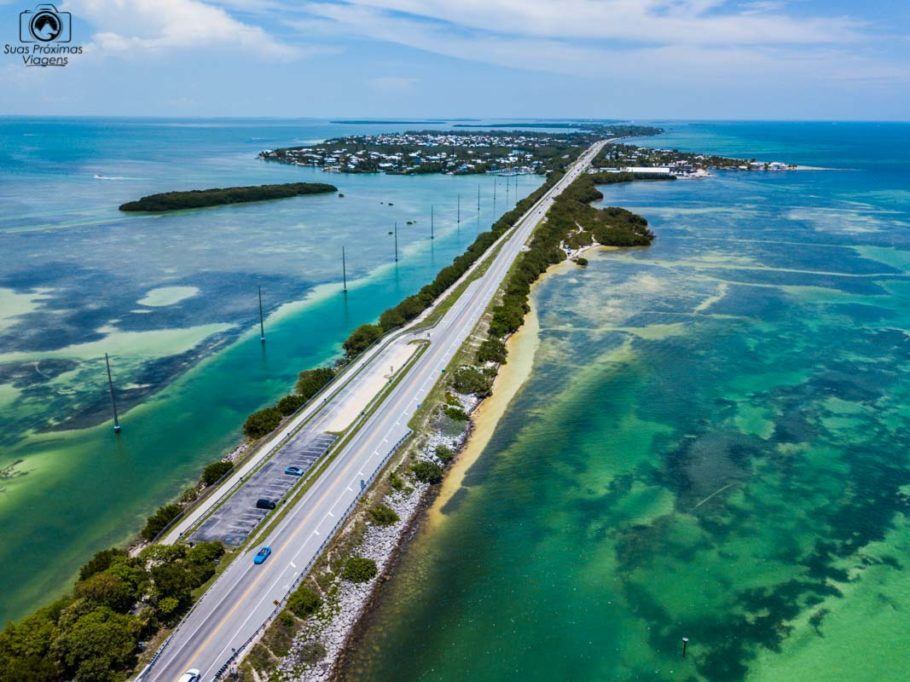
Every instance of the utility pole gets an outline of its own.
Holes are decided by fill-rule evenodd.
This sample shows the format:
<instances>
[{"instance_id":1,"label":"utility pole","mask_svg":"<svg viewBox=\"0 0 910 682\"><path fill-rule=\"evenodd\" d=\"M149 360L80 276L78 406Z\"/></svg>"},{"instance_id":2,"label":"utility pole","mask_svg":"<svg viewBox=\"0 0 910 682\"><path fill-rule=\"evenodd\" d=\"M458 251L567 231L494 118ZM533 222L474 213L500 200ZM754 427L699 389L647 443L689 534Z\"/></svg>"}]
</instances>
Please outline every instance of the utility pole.
<instances>
[{"instance_id":1,"label":"utility pole","mask_svg":"<svg viewBox=\"0 0 910 682\"><path fill-rule=\"evenodd\" d=\"M346 275L346 267L345 248L346 247L342 246L342 259L343 281L343 293L347 294Z\"/></svg>"},{"instance_id":2,"label":"utility pole","mask_svg":"<svg viewBox=\"0 0 910 682\"><path fill-rule=\"evenodd\" d=\"M431 210L430 233L430 240L434 240L435 236L434 235L434 206L431 205Z\"/></svg>"},{"instance_id":3,"label":"utility pole","mask_svg":"<svg viewBox=\"0 0 910 682\"><path fill-rule=\"evenodd\" d=\"M480 211L480 199L481 189L479 184L478 183L477 192L477 211L479 217Z\"/></svg>"},{"instance_id":4,"label":"utility pole","mask_svg":"<svg viewBox=\"0 0 910 682\"><path fill-rule=\"evenodd\" d=\"M493 195L493 208L494 220L496 217L496 209L497 187L497 179L494 174Z\"/></svg>"},{"instance_id":5,"label":"utility pole","mask_svg":"<svg viewBox=\"0 0 910 682\"><path fill-rule=\"evenodd\" d=\"M264 322L262 302L261 285L258 288L259 309L260 325L260 330L261 334L260 339L261 343L265 344L266 338L264 332Z\"/></svg>"},{"instance_id":6,"label":"utility pole","mask_svg":"<svg viewBox=\"0 0 910 682\"><path fill-rule=\"evenodd\" d=\"M105 358L110 395L113 413L114 429L115 434L120 434L121 428L119 421L117 408L110 366L109 357L107 353L105 353Z\"/></svg>"},{"instance_id":7,"label":"utility pole","mask_svg":"<svg viewBox=\"0 0 910 682\"><path fill-rule=\"evenodd\" d=\"M460 227L460 192L457 196L457 223Z\"/></svg>"},{"instance_id":8,"label":"utility pole","mask_svg":"<svg viewBox=\"0 0 910 682\"><path fill-rule=\"evenodd\" d=\"M397 221L394 224L394 259L397 264L399 259L398 254L398 248L397 225Z\"/></svg>"}]
</instances>

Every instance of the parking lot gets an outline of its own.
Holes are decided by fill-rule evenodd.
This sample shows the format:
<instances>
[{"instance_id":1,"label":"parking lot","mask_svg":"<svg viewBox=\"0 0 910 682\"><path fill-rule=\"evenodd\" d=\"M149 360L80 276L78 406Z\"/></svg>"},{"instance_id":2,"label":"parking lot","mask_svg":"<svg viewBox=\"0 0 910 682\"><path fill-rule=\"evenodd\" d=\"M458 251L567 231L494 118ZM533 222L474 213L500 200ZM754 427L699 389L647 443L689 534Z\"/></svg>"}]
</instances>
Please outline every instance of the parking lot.
<instances>
[{"instance_id":1,"label":"parking lot","mask_svg":"<svg viewBox=\"0 0 910 682\"><path fill-rule=\"evenodd\" d=\"M284 446L220 507L214 511L190 537L192 541L220 541L230 546L239 546L270 511L256 508L256 501L263 498L279 503L291 487L299 481L301 477L285 474L285 467L295 466L307 472L312 466L330 447L337 437L324 433L317 433L304 429L293 436L289 442Z\"/></svg>"}]
</instances>

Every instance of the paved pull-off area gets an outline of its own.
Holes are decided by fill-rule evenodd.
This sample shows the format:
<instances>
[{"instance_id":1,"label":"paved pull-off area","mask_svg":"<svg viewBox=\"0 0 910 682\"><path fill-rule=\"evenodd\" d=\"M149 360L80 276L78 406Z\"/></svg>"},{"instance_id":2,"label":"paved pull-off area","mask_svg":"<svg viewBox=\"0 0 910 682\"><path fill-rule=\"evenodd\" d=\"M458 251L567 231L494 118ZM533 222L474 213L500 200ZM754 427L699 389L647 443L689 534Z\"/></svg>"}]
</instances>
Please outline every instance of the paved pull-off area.
<instances>
[{"instance_id":1,"label":"paved pull-off area","mask_svg":"<svg viewBox=\"0 0 910 682\"><path fill-rule=\"evenodd\" d=\"M155 664L140 677L144 680L175 681L189 668L199 669L203 680L212 680L272 617L278 604L287 596L361 493L364 485L379 471L396 445L409 434L408 422L432 388L451 359L475 327L525 243L554 200L588 165L607 140L591 146L555 186L545 194L504 238L503 246L486 272L471 283L435 326L428 331L399 333L390 344L359 363L379 361L392 345L410 343L418 338L430 344L405 371L401 379L301 497L270 532L264 543L272 547L272 555L263 565L253 565L256 546L237 557L208 590L172 635ZM344 389L328 396L310 412L306 412L308 438L320 433L319 425L331 423L334 400ZM281 447L272 461L284 456L283 449L293 450L298 437L290 426L275 437L276 447ZM231 505L234 499L247 494L238 491L223 506Z\"/></svg>"}]
</instances>

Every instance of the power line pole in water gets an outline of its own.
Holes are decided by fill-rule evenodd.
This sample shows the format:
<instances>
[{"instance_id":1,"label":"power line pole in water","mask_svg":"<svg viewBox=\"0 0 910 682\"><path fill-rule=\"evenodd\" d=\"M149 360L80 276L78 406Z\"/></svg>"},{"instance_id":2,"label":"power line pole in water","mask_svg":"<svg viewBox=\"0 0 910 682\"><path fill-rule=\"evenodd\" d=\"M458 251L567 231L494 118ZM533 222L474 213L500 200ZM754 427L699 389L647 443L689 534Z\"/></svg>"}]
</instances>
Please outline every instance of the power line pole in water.
<instances>
[{"instance_id":1,"label":"power line pole in water","mask_svg":"<svg viewBox=\"0 0 910 682\"><path fill-rule=\"evenodd\" d=\"M264 332L264 321L262 301L261 286L259 286L258 289L259 314L260 320L260 330L261 334L260 339L261 343L265 343L266 339Z\"/></svg>"},{"instance_id":2,"label":"power line pole in water","mask_svg":"<svg viewBox=\"0 0 910 682\"><path fill-rule=\"evenodd\" d=\"M109 390L112 406L114 426L114 430L115 434L120 434L121 428L119 421L117 407L112 379L109 357L107 353L105 353L105 359L109 386Z\"/></svg>"},{"instance_id":3,"label":"power line pole in water","mask_svg":"<svg viewBox=\"0 0 910 682\"><path fill-rule=\"evenodd\" d=\"M682 637L682 657L685 658L687 650L687 646L689 642L689 638L687 637Z\"/></svg>"},{"instance_id":4,"label":"power line pole in water","mask_svg":"<svg viewBox=\"0 0 910 682\"><path fill-rule=\"evenodd\" d=\"M394 259L397 264L399 259L398 254L398 248L397 225L397 221L394 224Z\"/></svg>"},{"instance_id":5,"label":"power line pole in water","mask_svg":"<svg viewBox=\"0 0 910 682\"><path fill-rule=\"evenodd\" d=\"M346 275L346 265L345 248L346 247L342 246L342 260L343 282L343 293L347 294Z\"/></svg>"},{"instance_id":6,"label":"power line pole in water","mask_svg":"<svg viewBox=\"0 0 910 682\"><path fill-rule=\"evenodd\" d=\"M493 195L493 214L494 220L496 217L496 212L497 190L497 179L494 174Z\"/></svg>"},{"instance_id":7,"label":"power line pole in water","mask_svg":"<svg viewBox=\"0 0 910 682\"><path fill-rule=\"evenodd\" d=\"M457 224L460 228L460 194L458 194L457 197Z\"/></svg>"},{"instance_id":8,"label":"power line pole in water","mask_svg":"<svg viewBox=\"0 0 910 682\"><path fill-rule=\"evenodd\" d=\"M435 236L434 235L434 206L431 205L431 210L430 233L430 240L434 240Z\"/></svg>"}]
</instances>

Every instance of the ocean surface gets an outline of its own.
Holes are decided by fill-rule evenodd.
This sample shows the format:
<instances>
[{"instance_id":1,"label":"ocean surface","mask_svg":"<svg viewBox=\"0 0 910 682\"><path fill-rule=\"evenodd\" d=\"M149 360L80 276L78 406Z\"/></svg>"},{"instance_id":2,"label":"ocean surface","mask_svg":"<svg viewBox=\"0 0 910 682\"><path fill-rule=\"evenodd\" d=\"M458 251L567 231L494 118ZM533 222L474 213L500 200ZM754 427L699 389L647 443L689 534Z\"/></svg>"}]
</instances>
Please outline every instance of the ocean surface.
<instances>
[{"instance_id":1,"label":"ocean surface","mask_svg":"<svg viewBox=\"0 0 910 682\"><path fill-rule=\"evenodd\" d=\"M819 170L773 173L720 172L705 180L617 185L604 188L604 205L620 205L647 216L658 238L650 248L596 253L587 269L564 267L535 291L541 334L531 377L513 401L488 444L437 523L425 524L406 553L351 654L349 680L904 680L910 665L910 336L910 125L864 123L668 123L668 133L646 144L799 163Z\"/></svg>"},{"instance_id":2,"label":"ocean surface","mask_svg":"<svg viewBox=\"0 0 910 682\"><path fill-rule=\"evenodd\" d=\"M341 175L261 161L255 155L262 149L317 141L334 136L444 126L261 120L46 119L0 118L0 386L0 623L20 616L67 590L78 567L96 551L126 540L140 528L146 516L197 478L203 466L236 443L245 416L289 391L299 371L336 358L349 331L420 288L516 200L500 177L494 211L492 177ZM291 181L318 181L334 183L341 193L159 215L122 214L117 208L122 202L160 191ZM113 437L103 355L109 352L122 414L123 434ZM259 343L257 287L262 287L268 343ZM541 176L518 177L518 195L523 196L541 184ZM341 294L341 247L346 248L349 294ZM394 263L393 225L398 221L400 262ZM435 241L429 240L431 206L435 207Z\"/></svg>"}]
</instances>

